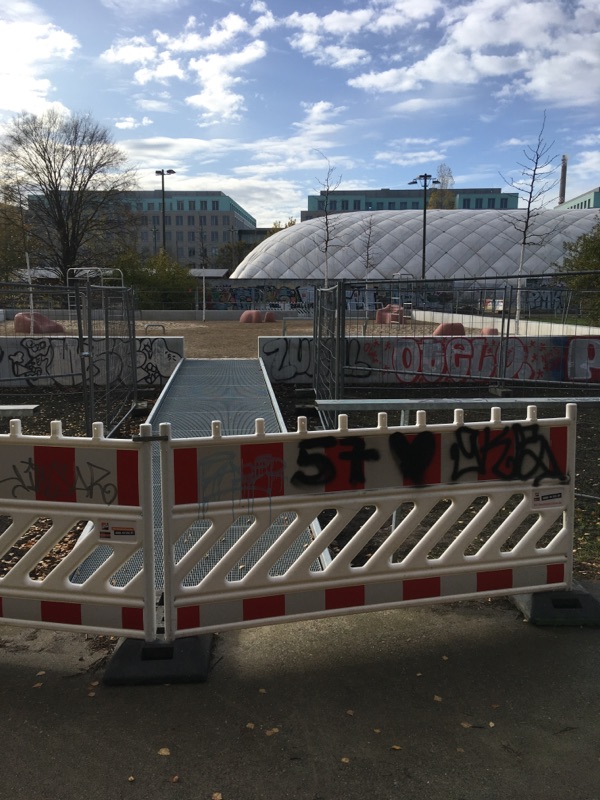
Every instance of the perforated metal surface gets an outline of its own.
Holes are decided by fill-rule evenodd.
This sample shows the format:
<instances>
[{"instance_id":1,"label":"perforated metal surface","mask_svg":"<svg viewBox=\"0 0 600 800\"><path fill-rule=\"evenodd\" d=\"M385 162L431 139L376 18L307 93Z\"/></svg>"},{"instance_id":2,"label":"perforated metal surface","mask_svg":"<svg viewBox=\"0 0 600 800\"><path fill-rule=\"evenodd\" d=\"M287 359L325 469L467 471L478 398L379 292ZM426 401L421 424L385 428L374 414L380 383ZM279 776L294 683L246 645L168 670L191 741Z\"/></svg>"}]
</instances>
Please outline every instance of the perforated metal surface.
<instances>
[{"instance_id":1,"label":"perforated metal surface","mask_svg":"<svg viewBox=\"0 0 600 800\"><path fill-rule=\"evenodd\" d=\"M254 433L256 418L264 418L266 432L276 432L283 429L279 413L259 361L247 359L185 359L161 395L148 419L155 433L163 421L172 424L172 438L190 438L210 435L213 421L220 421L222 435L236 435ZM165 586L162 559L163 540L161 508L160 450L157 442L153 446L153 509L156 561L155 588L159 595ZM70 579L75 583L82 583L110 557L111 548L100 544ZM277 574L282 574L301 554L312 539L312 533L308 528L277 566ZM206 522L198 521L175 544L175 557L178 561L206 529ZM141 570L143 554L139 553L113 576L113 585L124 586ZM275 522L270 536L265 537L262 547L254 547L245 559L243 568L249 568L277 537L280 526ZM189 575L189 582L196 583L217 562L222 553L215 552ZM227 548L235 543L235 531L233 527ZM318 562L313 568L320 569Z\"/></svg>"}]
</instances>

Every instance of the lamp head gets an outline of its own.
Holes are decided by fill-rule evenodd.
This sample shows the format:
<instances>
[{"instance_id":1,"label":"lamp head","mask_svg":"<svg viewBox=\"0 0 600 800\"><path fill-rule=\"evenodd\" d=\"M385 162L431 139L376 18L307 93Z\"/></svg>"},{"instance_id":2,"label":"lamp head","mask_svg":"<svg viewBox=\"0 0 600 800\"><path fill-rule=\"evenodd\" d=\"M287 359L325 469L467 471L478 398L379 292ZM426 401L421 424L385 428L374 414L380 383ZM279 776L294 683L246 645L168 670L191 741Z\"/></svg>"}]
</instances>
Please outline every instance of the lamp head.
<instances>
[{"instance_id":1,"label":"lamp head","mask_svg":"<svg viewBox=\"0 0 600 800\"><path fill-rule=\"evenodd\" d=\"M416 185L418 183L417 179L413 179L407 184L410 185Z\"/></svg>"},{"instance_id":2,"label":"lamp head","mask_svg":"<svg viewBox=\"0 0 600 800\"><path fill-rule=\"evenodd\" d=\"M168 175L176 174L174 169L168 169L166 172L167 176Z\"/></svg>"}]
</instances>

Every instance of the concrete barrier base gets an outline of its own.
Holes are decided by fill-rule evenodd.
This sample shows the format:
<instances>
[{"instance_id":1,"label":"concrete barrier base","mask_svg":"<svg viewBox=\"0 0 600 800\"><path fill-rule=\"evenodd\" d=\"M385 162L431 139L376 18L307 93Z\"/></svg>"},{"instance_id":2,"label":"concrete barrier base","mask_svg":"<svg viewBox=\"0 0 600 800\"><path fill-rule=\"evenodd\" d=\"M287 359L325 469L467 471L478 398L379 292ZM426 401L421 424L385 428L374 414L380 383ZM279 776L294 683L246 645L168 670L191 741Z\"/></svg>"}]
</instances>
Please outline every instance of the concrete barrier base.
<instances>
[{"instance_id":1,"label":"concrete barrier base","mask_svg":"<svg viewBox=\"0 0 600 800\"><path fill-rule=\"evenodd\" d=\"M213 638L212 634L177 639L172 643L154 642L150 643L134 639L124 639L113 655L104 673L103 683L110 686L127 685L184 684L206 682L210 666Z\"/></svg>"}]
</instances>

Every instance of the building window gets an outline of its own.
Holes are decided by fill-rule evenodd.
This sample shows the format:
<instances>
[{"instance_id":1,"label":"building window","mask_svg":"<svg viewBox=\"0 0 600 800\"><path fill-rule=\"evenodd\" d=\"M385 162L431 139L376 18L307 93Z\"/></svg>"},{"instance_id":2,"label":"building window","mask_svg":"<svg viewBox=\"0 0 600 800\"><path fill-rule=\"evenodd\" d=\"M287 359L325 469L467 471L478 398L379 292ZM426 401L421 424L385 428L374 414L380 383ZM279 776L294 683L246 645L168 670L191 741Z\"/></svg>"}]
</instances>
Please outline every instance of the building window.
<instances>
[{"instance_id":1,"label":"building window","mask_svg":"<svg viewBox=\"0 0 600 800\"><path fill-rule=\"evenodd\" d=\"M153 215L152 218L152 223L153 227L157 227L159 224L160 223L160 219L158 215Z\"/></svg>"},{"instance_id":2,"label":"building window","mask_svg":"<svg viewBox=\"0 0 600 800\"><path fill-rule=\"evenodd\" d=\"M193 211L197 210L196 209L196 201L194 200L189 200L188 203L188 210Z\"/></svg>"},{"instance_id":3,"label":"building window","mask_svg":"<svg viewBox=\"0 0 600 800\"><path fill-rule=\"evenodd\" d=\"M378 201L376 204L376 209L379 210L383 210L384 205L383 202Z\"/></svg>"},{"instance_id":4,"label":"building window","mask_svg":"<svg viewBox=\"0 0 600 800\"><path fill-rule=\"evenodd\" d=\"M211 216L211 225L214 226L218 226L219 224L219 217L215 215L213 216Z\"/></svg>"},{"instance_id":5,"label":"building window","mask_svg":"<svg viewBox=\"0 0 600 800\"><path fill-rule=\"evenodd\" d=\"M483 199L481 198L476 198L475 201L475 208L478 209L482 209L483 207Z\"/></svg>"},{"instance_id":6,"label":"building window","mask_svg":"<svg viewBox=\"0 0 600 800\"><path fill-rule=\"evenodd\" d=\"M178 226L182 226L183 224L183 215L177 215L176 218L176 225Z\"/></svg>"},{"instance_id":7,"label":"building window","mask_svg":"<svg viewBox=\"0 0 600 800\"><path fill-rule=\"evenodd\" d=\"M148 217L144 215L140 217L140 224L143 226L147 226L148 224Z\"/></svg>"},{"instance_id":8,"label":"building window","mask_svg":"<svg viewBox=\"0 0 600 800\"><path fill-rule=\"evenodd\" d=\"M219 201L217 200L213 200L212 203L211 207L213 211L218 211L219 209Z\"/></svg>"},{"instance_id":9,"label":"building window","mask_svg":"<svg viewBox=\"0 0 600 800\"><path fill-rule=\"evenodd\" d=\"M178 258L182 258L184 254L184 250L183 247L179 247L179 245L176 249L176 253Z\"/></svg>"},{"instance_id":10,"label":"building window","mask_svg":"<svg viewBox=\"0 0 600 800\"><path fill-rule=\"evenodd\" d=\"M361 201L359 200L354 200L353 203L353 210L361 210Z\"/></svg>"},{"instance_id":11,"label":"building window","mask_svg":"<svg viewBox=\"0 0 600 800\"><path fill-rule=\"evenodd\" d=\"M230 219L229 215L223 215L222 218L222 224L228 226L230 223Z\"/></svg>"},{"instance_id":12,"label":"building window","mask_svg":"<svg viewBox=\"0 0 600 800\"><path fill-rule=\"evenodd\" d=\"M365 205L365 209L368 210L372 210L372 202L370 201L366 201Z\"/></svg>"},{"instance_id":13,"label":"building window","mask_svg":"<svg viewBox=\"0 0 600 800\"><path fill-rule=\"evenodd\" d=\"M342 200L341 203L341 210L343 211L347 211L349 208L349 204L347 200Z\"/></svg>"},{"instance_id":14,"label":"building window","mask_svg":"<svg viewBox=\"0 0 600 800\"><path fill-rule=\"evenodd\" d=\"M184 210L184 201L182 200L178 200L177 203L177 210Z\"/></svg>"},{"instance_id":15,"label":"building window","mask_svg":"<svg viewBox=\"0 0 600 800\"><path fill-rule=\"evenodd\" d=\"M171 225L171 217L170 215L166 215L164 218L165 222L165 225Z\"/></svg>"},{"instance_id":16,"label":"building window","mask_svg":"<svg viewBox=\"0 0 600 800\"><path fill-rule=\"evenodd\" d=\"M495 209L495 202L496 204L495 198L488 198L487 203L487 208L490 209Z\"/></svg>"},{"instance_id":17,"label":"building window","mask_svg":"<svg viewBox=\"0 0 600 800\"><path fill-rule=\"evenodd\" d=\"M188 258L190 258L195 257L196 253L195 247L189 247L188 250Z\"/></svg>"},{"instance_id":18,"label":"building window","mask_svg":"<svg viewBox=\"0 0 600 800\"><path fill-rule=\"evenodd\" d=\"M136 205L136 211L142 211L143 209L143 203L141 202L137 202Z\"/></svg>"},{"instance_id":19,"label":"building window","mask_svg":"<svg viewBox=\"0 0 600 800\"><path fill-rule=\"evenodd\" d=\"M329 207L331 211L336 211L337 209L337 201L333 200L331 200L329 204Z\"/></svg>"},{"instance_id":20,"label":"building window","mask_svg":"<svg viewBox=\"0 0 600 800\"><path fill-rule=\"evenodd\" d=\"M191 230L193 231L188 231L187 238L188 242L194 242L195 240L195 231Z\"/></svg>"},{"instance_id":21,"label":"building window","mask_svg":"<svg viewBox=\"0 0 600 800\"><path fill-rule=\"evenodd\" d=\"M503 209L507 209L508 207L508 198L500 198L500 208Z\"/></svg>"},{"instance_id":22,"label":"building window","mask_svg":"<svg viewBox=\"0 0 600 800\"><path fill-rule=\"evenodd\" d=\"M403 210L407 209L407 202L405 201L400 201L399 206L400 209Z\"/></svg>"},{"instance_id":23,"label":"building window","mask_svg":"<svg viewBox=\"0 0 600 800\"><path fill-rule=\"evenodd\" d=\"M176 234L176 241L178 242L182 242L184 239L183 231L177 231Z\"/></svg>"},{"instance_id":24,"label":"building window","mask_svg":"<svg viewBox=\"0 0 600 800\"><path fill-rule=\"evenodd\" d=\"M388 203L388 210L395 210L396 206L395 202L393 201L389 202Z\"/></svg>"},{"instance_id":25,"label":"building window","mask_svg":"<svg viewBox=\"0 0 600 800\"><path fill-rule=\"evenodd\" d=\"M194 226L195 222L195 218L193 215L189 215L187 218L187 222L188 226Z\"/></svg>"},{"instance_id":26,"label":"building window","mask_svg":"<svg viewBox=\"0 0 600 800\"><path fill-rule=\"evenodd\" d=\"M463 209L470 209L471 206L471 202L470 198L464 198L462 204Z\"/></svg>"},{"instance_id":27,"label":"building window","mask_svg":"<svg viewBox=\"0 0 600 800\"><path fill-rule=\"evenodd\" d=\"M207 201L200 201L200 210L207 210Z\"/></svg>"},{"instance_id":28,"label":"building window","mask_svg":"<svg viewBox=\"0 0 600 800\"><path fill-rule=\"evenodd\" d=\"M202 227L206 227L207 223L207 217L205 216L200 216L199 219L199 225Z\"/></svg>"},{"instance_id":29,"label":"building window","mask_svg":"<svg viewBox=\"0 0 600 800\"><path fill-rule=\"evenodd\" d=\"M325 211L325 201L321 200L319 200L318 203L318 210L323 211Z\"/></svg>"},{"instance_id":30,"label":"building window","mask_svg":"<svg viewBox=\"0 0 600 800\"><path fill-rule=\"evenodd\" d=\"M418 209L419 207L419 202L417 201L412 201L411 206L412 209Z\"/></svg>"},{"instance_id":31,"label":"building window","mask_svg":"<svg viewBox=\"0 0 600 800\"><path fill-rule=\"evenodd\" d=\"M172 240L172 235L171 231L167 231L166 234L165 238L165 242L171 242Z\"/></svg>"},{"instance_id":32,"label":"building window","mask_svg":"<svg viewBox=\"0 0 600 800\"><path fill-rule=\"evenodd\" d=\"M218 242L219 238L219 236L218 231L211 231L211 242Z\"/></svg>"},{"instance_id":33,"label":"building window","mask_svg":"<svg viewBox=\"0 0 600 800\"><path fill-rule=\"evenodd\" d=\"M154 209L154 202L148 202L147 209L149 211L153 211Z\"/></svg>"}]
</instances>

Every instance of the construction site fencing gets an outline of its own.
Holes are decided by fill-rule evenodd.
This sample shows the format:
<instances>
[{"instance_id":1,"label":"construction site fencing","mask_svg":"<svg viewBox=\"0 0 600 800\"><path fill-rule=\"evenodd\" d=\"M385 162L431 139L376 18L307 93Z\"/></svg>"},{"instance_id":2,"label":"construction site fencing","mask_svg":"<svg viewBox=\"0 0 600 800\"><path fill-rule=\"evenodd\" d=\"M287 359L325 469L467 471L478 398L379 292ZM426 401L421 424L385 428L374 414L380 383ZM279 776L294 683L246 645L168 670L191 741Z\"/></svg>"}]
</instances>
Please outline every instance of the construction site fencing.
<instances>
[{"instance_id":1,"label":"construction site fencing","mask_svg":"<svg viewBox=\"0 0 600 800\"><path fill-rule=\"evenodd\" d=\"M86 422L86 433L91 436L92 422L101 420L108 430L113 430L134 406L137 395L137 364L134 307L134 296L132 290L122 286L96 285L89 280L75 280L68 286L43 286L36 284L0 284L0 330L4 359L11 365L0 380L0 387L6 391L25 385L37 390L48 386L57 391L68 390L72 394L79 393Z\"/></svg>"},{"instance_id":2,"label":"construction site fencing","mask_svg":"<svg viewBox=\"0 0 600 800\"><path fill-rule=\"evenodd\" d=\"M0 436L0 564L0 618L9 624L94 632L167 642L204 632L484 596L519 594L571 587L572 571L576 407L568 404L564 417L539 419L533 406L522 420L502 421L500 408L494 408L488 421L467 423L458 409L452 423L428 425L424 411L417 412L416 424L390 427L382 413L375 428L349 429L344 415L334 431L308 431L306 418L299 418L295 433L266 433L263 419L256 420L254 434L223 436L217 421L208 437L172 439L170 423L161 423L157 437L146 423L135 440L107 440L98 422L90 439L62 437L60 423L54 423L49 437L22 436L19 421L11 421L11 433ZM159 486L153 478L153 448L160 448Z\"/></svg>"}]
</instances>

